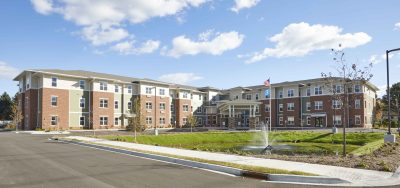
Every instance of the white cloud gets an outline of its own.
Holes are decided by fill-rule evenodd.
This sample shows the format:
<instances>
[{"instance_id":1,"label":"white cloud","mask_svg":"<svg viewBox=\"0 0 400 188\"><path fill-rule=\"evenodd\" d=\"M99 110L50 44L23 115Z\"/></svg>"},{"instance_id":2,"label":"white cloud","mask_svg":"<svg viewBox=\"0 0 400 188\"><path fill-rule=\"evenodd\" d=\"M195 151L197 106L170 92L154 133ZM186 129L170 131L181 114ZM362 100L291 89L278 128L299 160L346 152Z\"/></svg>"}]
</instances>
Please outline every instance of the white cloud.
<instances>
[{"instance_id":1,"label":"white cloud","mask_svg":"<svg viewBox=\"0 0 400 188\"><path fill-rule=\"evenodd\" d=\"M166 74L159 77L160 80L167 82L179 84L186 84L194 81L203 79L203 77L196 75L193 73L174 73L170 74Z\"/></svg>"},{"instance_id":2,"label":"white cloud","mask_svg":"<svg viewBox=\"0 0 400 188\"><path fill-rule=\"evenodd\" d=\"M253 53L251 58L246 61L246 63L252 63L257 62L269 57L275 57L279 58L284 57L288 57L303 56L317 50L324 50L338 47L338 43L342 45L342 48L353 48L370 42L372 38L367 34L363 32L342 34L342 29L336 26L322 25L318 24L312 25L303 22L299 23L294 23L290 24L283 29L281 33L275 35L268 39L276 44L274 48L266 48L262 51Z\"/></svg>"},{"instance_id":3,"label":"white cloud","mask_svg":"<svg viewBox=\"0 0 400 188\"><path fill-rule=\"evenodd\" d=\"M51 13L52 11L53 13L52 1L50 0L31 0L32 3L34 7L35 11L39 12L38 13L46 15Z\"/></svg>"},{"instance_id":4,"label":"white cloud","mask_svg":"<svg viewBox=\"0 0 400 188\"><path fill-rule=\"evenodd\" d=\"M183 11L192 7L198 7L209 0L117 0L30 0L34 8L37 12L46 15L53 13L62 15L64 19L72 22L82 27L81 36L95 46L108 44L120 41L132 35L124 28L128 25L125 23L130 23L134 24L141 23L153 18L169 16L175 16Z\"/></svg>"},{"instance_id":5,"label":"white cloud","mask_svg":"<svg viewBox=\"0 0 400 188\"><path fill-rule=\"evenodd\" d=\"M378 86L379 91L377 91L377 96L380 97L381 97L386 94L387 85L380 85L382 86Z\"/></svg>"},{"instance_id":6,"label":"white cloud","mask_svg":"<svg viewBox=\"0 0 400 188\"><path fill-rule=\"evenodd\" d=\"M375 55L371 55L369 59L369 62L373 64L378 64L382 62L385 62L386 60L386 53L384 54L380 55L382 56ZM392 59L393 58L395 54L389 54L389 59Z\"/></svg>"},{"instance_id":7,"label":"white cloud","mask_svg":"<svg viewBox=\"0 0 400 188\"><path fill-rule=\"evenodd\" d=\"M122 54L126 55L133 54L137 55L142 54L146 54L151 53L158 49L160 45L160 43L159 41L149 40L143 43L142 43L140 47L135 47L134 45L134 41L128 41L122 42L117 44L112 47L112 50L117 51Z\"/></svg>"},{"instance_id":8,"label":"white cloud","mask_svg":"<svg viewBox=\"0 0 400 188\"><path fill-rule=\"evenodd\" d=\"M207 31L199 35L199 41L194 41L190 39L183 35L174 38L172 42L172 48L166 54L166 55L178 58L183 55L196 55L202 53L206 54L219 55L226 51L234 49L238 47L242 44L244 37L245 36L235 31L233 31L222 33L210 34L210 31ZM213 35L214 39L211 39L211 35Z\"/></svg>"},{"instance_id":9,"label":"white cloud","mask_svg":"<svg viewBox=\"0 0 400 188\"><path fill-rule=\"evenodd\" d=\"M0 78L7 79L12 79L16 76L18 75L19 71L15 68L7 64L6 62L0 61Z\"/></svg>"},{"instance_id":10,"label":"white cloud","mask_svg":"<svg viewBox=\"0 0 400 188\"><path fill-rule=\"evenodd\" d=\"M256 5L261 1L259 0L235 0L235 5L230 9L233 11L237 13L242 9L245 8L250 8Z\"/></svg>"},{"instance_id":11,"label":"white cloud","mask_svg":"<svg viewBox=\"0 0 400 188\"><path fill-rule=\"evenodd\" d=\"M396 23L395 26L395 30L400 30L400 22L398 23Z\"/></svg>"},{"instance_id":12,"label":"white cloud","mask_svg":"<svg viewBox=\"0 0 400 188\"><path fill-rule=\"evenodd\" d=\"M91 42L91 44L95 46L108 44L109 43L116 42L128 37L129 33L124 29L120 28L102 26L98 25L94 25L92 26L84 27L81 34L84 39Z\"/></svg>"}]
</instances>

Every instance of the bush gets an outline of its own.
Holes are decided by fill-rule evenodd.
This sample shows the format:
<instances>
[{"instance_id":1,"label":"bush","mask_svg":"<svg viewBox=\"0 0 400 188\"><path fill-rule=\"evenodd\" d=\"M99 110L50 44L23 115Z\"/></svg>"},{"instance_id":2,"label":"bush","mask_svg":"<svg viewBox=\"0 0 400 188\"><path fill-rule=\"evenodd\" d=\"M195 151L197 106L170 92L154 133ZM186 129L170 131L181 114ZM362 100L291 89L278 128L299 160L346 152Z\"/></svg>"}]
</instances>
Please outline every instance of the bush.
<instances>
[{"instance_id":1,"label":"bush","mask_svg":"<svg viewBox=\"0 0 400 188\"><path fill-rule=\"evenodd\" d=\"M15 130L16 129L16 125L14 123L10 123L6 125L5 128L6 129L10 129Z\"/></svg>"}]
</instances>

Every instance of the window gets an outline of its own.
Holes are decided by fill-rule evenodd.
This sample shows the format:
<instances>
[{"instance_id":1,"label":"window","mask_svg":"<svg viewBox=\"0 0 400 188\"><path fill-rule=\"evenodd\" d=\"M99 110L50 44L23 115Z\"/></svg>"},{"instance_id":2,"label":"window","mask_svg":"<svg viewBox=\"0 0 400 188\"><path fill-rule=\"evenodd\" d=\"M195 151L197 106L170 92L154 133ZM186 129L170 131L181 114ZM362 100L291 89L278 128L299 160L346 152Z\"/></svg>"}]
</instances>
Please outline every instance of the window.
<instances>
[{"instance_id":1,"label":"window","mask_svg":"<svg viewBox=\"0 0 400 188\"><path fill-rule=\"evenodd\" d=\"M306 110L309 111L311 110L311 102L306 102Z\"/></svg>"},{"instance_id":2,"label":"window","mask_svg":"<svg viewBox=\"0 0 400 188\"><path fill-rule=\"evenodd\" d=\"M51 116L51 125L53 126L58 124L58 116Z\"/></svg>"},{"instance_id":3,"label":"window","mask_svg":"<svg viewBox=\"0 0 400 188\"><path fill-rule=\"evenodd\" d=\"M340 94L338 93L342 93L343 89L344 88L340 85L335 85L334 88L335 93Z\"/></svg>"},{"instance_id":4,"label":"window","mask_svg":"<svg viewBox=\"0 0 400 188\"><path fill-rule=\"evenodd\" d=\"M185 116L183 119L183 125L186 125L188 121L186 120L188 120Z\"/></svg>"},{"instance_id":5,"label":"window","mask_svg":"<svg viewBox=\"0 0 400 188\"><path fill-rule=\"evenodd\" d=\"M115 89L115 93L118 93L119 91L119 86L116 84L114 85Z\"/></svg>"},{"instance_id":6,"label":"window","mask_svg":"<svg viewBox=\"0 0 400 188\"><path fill-rule=\"evenodd\" d=\"M132 110L132 102L130 100L127 104L129 110Z\"/></svg>"},{"instance_id":7,"label":"window","mask_svg":"<svg viewBox=\"0 0 400 188\"><path fill-rule=\"evenodd\" d=\"M360 115L356 115L355 118L355 124L357 125L361 125L361 116Z\"/></svg>"},{"instance_id":8,"label":"window","mask_svg":"<svg viewBox=\"0 0 400 188\"><path fill-rule=\"evenodd\" d=\"M79 103L80 108L85 108L85 98L80 98L80 105Z\"/></svg>"},{"instance_id":9,"label":"window","mask_svg":"<svg viewBox=\"0 0 400 188\"><path fill-rule=\"evenodd\" d=\"M187 105L183 105L183 112L188 112L189 110L189 106Z\"/></svg>"},{"instance_id":10,"label":"window","mask_svg":"<svg viewBox=\"0 0 400 188\"><path fill-rule=\"evenodd\" d=\"M58 104L58 97L56 96L51 96L51 106L57 106Z\"/></svg>"},{"instance_id":11,"label":"window","mask_svg":"<svg viewBox=\"0 0 400 188\"><path fill-rule=\"evenodd\" d=\"M119 125L119 118L114 118L114 125Z\"/></svg>"},{"instance_id":12,"label":"window","mask_svg":"<svg viewBox=\"0 0 400 188\"><path fill-rule=\"evenodd\" d=\"M201 113L203 111L203 107L199 106L201 107L198 107L196 111L197 113Z\"/></svg>"},{"instance_id":13,"label":"window","mask_svg":"<svg viewBox=\"0 0 400 188\"><path fill-rule=\"evenodd\" d=\"M150 87L146 87L146 94L152 94L152 88Z\"/></svg>"},{"instance_id":14,"label":"window","mask_svg":"<svg viewBox=\"0 0 400 188\"><path fill-rule=\"evenodd\" d=\"M170 107L170 111L173 112L174 110L174 104L171 104Z\"/></svg>"},{"instance_id":15,"label":"window","mask_svg":"<svg viewBox=\"0 0 400 188\"><path fill-rule=\"evenodd\" d=\"M283 98L283 91L279 91L279 98Z\"/></svg>"},{"instance_id":16,"label":"window","mask_svg":"<svg viewBox=\"0 0 400 188\"><path fill-rule=\"evenodd\" d=\"M203 96L199 94L199 100L202 100L203 97L201 97Z\"/></svg>"},{"instance_id":17,"label":"window","mask_svg":"<svg viewBox=\"0 0 400 188\"><path fill-rule=\"evenodd\" d=\"M279 104L279 112L283 112L283 104Z\"/></svg>"},{"instance_id":18,"label":"window","mask_svg":"<svg viewBox=\"0 0 400 188\"><path fill-rule=\"evenodd\" d=\"M283 125L283 117L279 117L279 125Z\"/></svg>"},{"instance_id":19,"label":"window","mask_svg":"<svg viewBox=\"0 0 400 188\"><path fill-rule=\"evenodd\" d=\"M307 116L307 125L311 125L311 117L309 116Z\"/></svg>"},{"instance_id":20,"label":"window","mask_svg":"<svg viewBox=\"0 0 400 188\"><path fill-rule=\"evenodd\" d=\"M333 116L334 125L341 125L342 124L341 115L337 115Z\"/></svg>"},{"instance_id":21,"label":"window","mask_svg":"<svg viewBox=\"0 0 400 188\"><path fill-rule=\"evenodd\" d=\"M166 104L164 103L160 103L159 106L160 110L165 110L166 108Z\"/></svg>"},{"instance_id":22,"label":"window","mask_svg":"<svg viewBox=\"0 0 400 188\"><path fill-rule=\"evenodd\" d=\"M85 81L84 80L80 80L79 83L80 90L81 89L85 89Z\"/></svg>"},{"instance_id":23,"label":"window","mask_svg":"<svg viewBox=\"0 0 400 188\"><path fill-rule=\"evenodd\" d=\"M193 94L190 94L191 98L192 100L193 98Z\"/></svg>"},{"instance_id":24,"label":"window","mask_svg":"<svg viewBox=\"0 0 400 188\"><path fill-rule=\"evenodd\" d=\"M165 117L160 117L159 120L159 124L161 125L165 125Z\"/></svg>"},{"instance_id":25,"label":"window","mask_svg":"<svg viewBox=\"0 0 400 188\"><path fill-rule=\"evenodd\" d=\"M255 111L255 113L259 113L259 106L256 106Z\"/></svg>"},{"instance_id":26,"label":"window","mask_svg":"<svg viewBox=\"0 0 400 188\"><path fill-rule=\"evenodd\" d=\"M287 124L290 125L294 125L294 116L288 116L287 119Z\"/></svg>"},{"instance_id":27,"label":"window","mask_svg":"<svg viewBox=\"0 0 400 188\"><path fill-rule=\"evenodd\" d=\"M197 118L197 121L198 125L202 125L203 123L203 119L201 118Z\"/></svg>"},{"instance_id":28,"label":"window","mask_svg":"<svg viewBox=\"0 0 400 188\"><path fill-rule=\"evenodd\" d=\"M152 103L150 102L146 102L146 108L147 110L151 110L152 108Z\"/></svg>"},{"instance_id":29,"label":"window","mask_svg":"<svg viewBox=\"0 0 400 188\"><path fill-rule=\"evenodd\" d=\"M165 95L165 89L159 89L159 94L161 95Z\"/></svg>"},{"instance_id":30,"label":"window","mask_svg":"<svg viewBox=\"0 0 400 188\"><path fill-rule=\"evenodd\" d=\"M247 94L246 96L246 100L251 100L252 97L251 94Z\"/></svg>"},{"instance_id":31,"label":"window","mask_svg":"<svg viewBox=\"0 0 400 188\"><path fill-rule=\"evenodd\" d=\"M361 107L361 103L360 99L356 99L355 102L355 109L360 109Z\"/></svg>"},{"instance_id":32,"label":"window","mask_svg":"<svg viewBox=\"0 0 400 188\"><path fill-rule=\"evenodd\" d=\"M355 93L361 93L361 85L355 85L354 88Z\"/></svg>"},{"instance_id":33,"label":"window","mask_svg":"<svg viewBox=\"0 0 400 188\"><path fill-rule=\"evenodd\" d=\"M117 109L119 108L119 101L117 100L115 101L114 102L114 108Z\"/></svg>"},{"instance_id":34,"label":"window","mask_svg":"<svg viewBox=\"0 0 400 188\"><path fill-rule=\"evenodd\" d=\"M339 100L333 100L332 103L332 108L335 109L340 109L342 105L341 106L341 101Z\"/></svg>"},{"instance_id":35,"label":"window","mask_svg":"<svg viewBox=\"0 0 400 188\"><path fill-rule=\"evenodd\" d=\"M270 105L265 105L265 112L269 112L270 110Z\"/></svg>"},{"instance_id":36,"label":"window","mask_svg":"<svg viewBox=\"0 0 400 188\"><path fill-rule=\"evenodd\" d=\"M347 89L348 93L352 93L353 91L352 87L347 87Z\"/></svg>"},{"instance_id":37,"label":"window","mask_svg":"<svg viewBox=\"0 0 400 188\"><path fill-rule=\"evenodd\" d=\"M52 87L57 87L57 82L58 78L57 77L53 77L51 78L52 82L51 85L52 83Z\"/></svg>"},{"instance_id":38,"label":"window","mask_svg":"<svg viewBox=\"0 0 400 188\"><path fill-rule=\"evenodd\" d=\"M294 90L293 89L289 89L287 95L289 97L293 97L294 95Z\"/></svg>"},{"instance_id":39,"label":"window","mask_svg":"<svg viewBox=\"0 0 400 188\"><path fill-rule=\"evenodd\" d=\"M79 120L80 124L78 125L83 126L85 125L85 117L83 116L81 116Z\"/></svg>"},{"instance_id":40,"label":"window","mask_svg":"<svg viewBox=\"0 0 400 188\"><path fill-rule=\"evenodd\" d=\"M323 101L315 101L315 105L313 106L315 106L315 110L322 110L323 108Z\"/></svg>"},{"instance_id":41,"label":"window","mask_svg":"<svg viewBox=\"0 0 400 188\"><path fill-rule=\"evenodd\" d=\"M319 87L315 87L314 90L314 94L317 95L322 95L322 88L320 85Z\"/></svg>"},{"instance_id":42,"label":"window","mask_svg":"<svg viewBox=\"0 0 400 188\"><path fill-rule=\"evenodd\" d=\"M306 93L307 96L310 96L311 94L311 89L309 88L307 88Z\"/></svg>"},{"instance_id":43,"label":"window","mask_svg":"<svg viewBox=\"0 0 400 188\"><path fill-rule=\"evenodd\" d=\"M270 118L269 117L265 117L265 122L268 126L270 122Z\"/></svg>"},{"instance_id":44,"label":"window","mask_svg":"<svg viewBox=\"0 0 400 188\"><path fill-rule=\"evenodd\" d=\"M108 117L103 117L105 116L101 117L100 118L100 125L103 126L108 125Z\"/></svg>"},{"instance_id":45,"label":"window","mask_svg":"<svg viewBox=\"0 0 400 188\"><path fill-rule=\"evenodd\" d=\"M259 100L259 94L257 92L255 95L255 100Z\"/></svg>"},{"instance_id":46,"label":"window","mask_svg":"<svg viewBox=\"0 0 400 188\"><path fill-rule=\"evenodd\" d=\"M109 83L105 82L100 82L100 90L103 91L107 91L108 90L108 86L106 85Z\"/></svg>"},{"instance_id":47,"label":"window","mask_svg":"<svg viewBox=\"0 0 400 188\"><path fill-rule=\"evenodd\" d=\"M127 92L130 94L132 94L132 85L128 85L127 88Z\"/></svg>"},{"instance_id":48,"label":"window","mask_svg":"<svg viewBox=\"0 0 400 188\"><path fill-rule=\"evenodd\" d=\"M294 111L294 103L287 103L287 110L290 111Z\"/></svg>"},{"instance_id":49,"label":"window","mask_svg":"<svg viewBox=\"0 0 400 188\"><path fill-rule=\"evenodd\" d=\"M368 107L367 106L367 102L365 100L364 102L364 108Z\"/></svg>"},{"instance_id":50,"label":"window","mask_svg":"<svg viewBox=\"0 0 400 188\"><path fill-rule=\"evenodd\" d=\"M187 92L183 92L183 98L188 98L188 93Z\"/></svg>"},{"instance_id":51,"label":"window","mask_svg":"<svg viewBox=\"0 0 400 188\"><path fill-rule=\"evenodd\" d=\"M103 108L108 108L108 100L106 99L100 99L100 107Z\"/></svg>"},{"instance_id":52,"label":"window","mask_svg":"<svg viewBox=\"0 0 400 188\"><path fill-rule=\"evenodd\" d=\"M146 124L148 125L152 124L152 117L146 117Z\"/></svg>"}]
</instances>

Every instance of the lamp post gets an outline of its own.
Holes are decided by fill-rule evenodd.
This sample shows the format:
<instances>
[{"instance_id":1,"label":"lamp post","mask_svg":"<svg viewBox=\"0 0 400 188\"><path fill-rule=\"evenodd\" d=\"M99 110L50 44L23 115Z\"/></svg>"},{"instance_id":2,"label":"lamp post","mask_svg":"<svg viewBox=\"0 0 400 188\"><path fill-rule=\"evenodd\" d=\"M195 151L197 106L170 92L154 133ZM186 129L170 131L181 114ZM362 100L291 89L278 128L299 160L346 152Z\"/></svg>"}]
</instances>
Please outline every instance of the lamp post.
<instances>
[{"instance_id":1,"label":"lamp post","mask_svg":"<svg viewBox=\"0 0 400 188\"><path fill-rule=\"evenodd\" d=\"M385 134L385 138L384 141L387 142L395 142L395 135L392 135L391 132L391 102L390 93L389 76L389 53L396 51L400 51L400 48L396 48L398 49L386 50L386 56L387 80L387 91L388 109L388 121L389 125L388 128L388 132L386 136Z\"/></svg>"}]
</instances>

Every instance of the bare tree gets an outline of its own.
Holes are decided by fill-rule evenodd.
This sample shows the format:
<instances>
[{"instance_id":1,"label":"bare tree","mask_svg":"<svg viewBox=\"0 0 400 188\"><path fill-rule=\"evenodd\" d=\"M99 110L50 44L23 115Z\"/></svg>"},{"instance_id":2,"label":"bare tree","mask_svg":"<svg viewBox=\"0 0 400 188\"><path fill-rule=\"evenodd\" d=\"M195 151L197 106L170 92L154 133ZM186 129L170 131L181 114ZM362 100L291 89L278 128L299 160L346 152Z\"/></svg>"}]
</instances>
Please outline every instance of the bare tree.
<instances>
[{"instance_id":1,"label":"bare tree","mask_svg":"<svg viewBox=\"0 0 400 188\"><path fill-rule=\"evenodd\" d=\"M141 132L145 130L145 116L141 108L141 102L139 97L137 97L133 100L132 109L130 109L131 116L128 117L128 123L127 130L130 130L134 132L134 138L136 143L137 132Z\"/></svg>"},{"instance_id":2,"label":"bare tree","mask_svg":"<svg viewBox=\"0 0 400 188\"><path fill-rule=\"evenodd\" d=\"M18 102L13 104L11 110L12 112L11 117L13 120L13 124L15 125L16 129L17 132L18 130L18 125L19 127L23 119L22 111L20 109L18 105Z\"/></svg>"},{"instance_id":3,"label":"bare tree","mask_svg":"<svg viewBox=\"0 0 400 188\"><path fill-rule=\"evenodd\" d=\"M327 73L321 73L321 75L324 80L324 90L331 94L333 100L332 103L332 108L334 108L334 113L336 116L336 110L342 111L343 117L343 122L341 123L343 126L343 155L346 156L346 126L348 127L350 125L349 116L349 108L353 106L348 104L355 99L356 95L354 94L350 96L352 100L349 99L349 93L354 93L353 89L355 85L362 85L369 81L373 76L371 72L372 67L372 63L370 63L366 66L360 67L356 64L348 63L345 57L345 53L340 44L338 49L331 49L334 56L333 60L335 64L337 75L331 72ZM334 120L333 118L334 126L336 126L335 118Z\"/></svg>"},{"instance_id":4,"label":"bare tree","mask_svg":"<svg viewBox=\"0 0 400 188\"><path fill-rule=\"evenodd\" d=\"M197 125L197 118L191 114L187 117L187 123L190 127L192 133L192 131L193 127Z\"/></svg>"}]
</instances>

